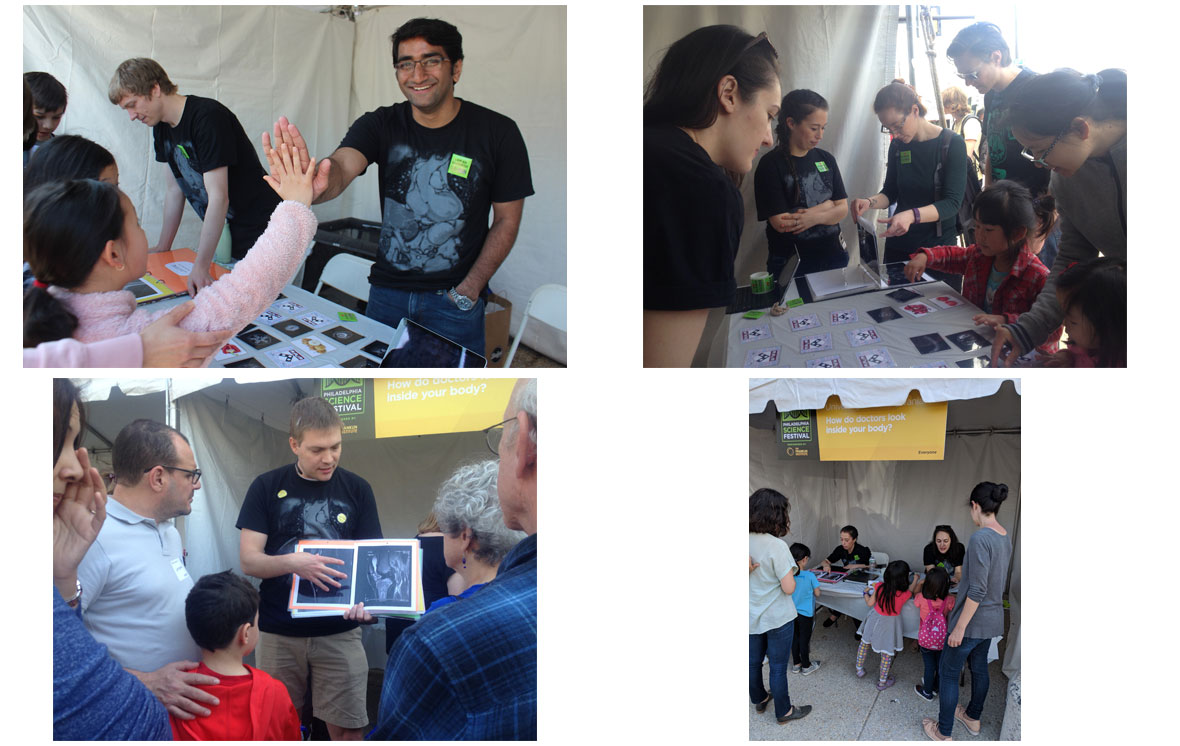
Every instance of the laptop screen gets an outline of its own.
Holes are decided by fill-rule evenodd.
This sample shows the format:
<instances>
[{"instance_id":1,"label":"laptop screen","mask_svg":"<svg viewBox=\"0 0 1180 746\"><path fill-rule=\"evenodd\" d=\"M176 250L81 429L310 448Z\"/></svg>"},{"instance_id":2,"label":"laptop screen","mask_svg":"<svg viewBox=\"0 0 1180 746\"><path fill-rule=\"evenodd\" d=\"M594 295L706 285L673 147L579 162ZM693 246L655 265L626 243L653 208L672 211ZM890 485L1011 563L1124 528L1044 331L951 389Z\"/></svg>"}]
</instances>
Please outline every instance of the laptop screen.
<instances>
[{"instance_id":1,"label":"laptop screen","mask_svg":"<svg viewBox=\"0 0 1180 746\"><path fill-rule=\"evenodd\" d=\"M487 360L482 356L435 332L408 319L404 319L404 333L397 342L397 346L389 349L381 363L381 368L478 368L487 367Z\"/></svg>"}]
</instances>

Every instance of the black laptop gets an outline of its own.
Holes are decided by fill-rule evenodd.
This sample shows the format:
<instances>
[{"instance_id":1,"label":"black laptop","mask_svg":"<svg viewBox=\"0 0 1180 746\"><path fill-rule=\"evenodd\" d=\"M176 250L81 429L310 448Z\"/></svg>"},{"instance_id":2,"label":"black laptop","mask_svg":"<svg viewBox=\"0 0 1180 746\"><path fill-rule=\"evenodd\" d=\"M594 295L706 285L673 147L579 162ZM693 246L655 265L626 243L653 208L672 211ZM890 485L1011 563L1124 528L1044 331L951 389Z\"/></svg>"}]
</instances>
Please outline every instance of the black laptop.
<instances>
[{"instance_id":1,"label":"black laptop","mask_svg":"<svg viewBox=\"0 0 1180 746\"><path fill-rule=\"evenodd\" d=\"M770 293L755 294L750 285L741 286L737 287L734 301L726 310L726 314L743 313L753 310L767 309L781 301L785 296L794 279L794 275L800 261L798 254L790 258L787 264L780 273L778 284Z\"/></svg>"}]
</instances>

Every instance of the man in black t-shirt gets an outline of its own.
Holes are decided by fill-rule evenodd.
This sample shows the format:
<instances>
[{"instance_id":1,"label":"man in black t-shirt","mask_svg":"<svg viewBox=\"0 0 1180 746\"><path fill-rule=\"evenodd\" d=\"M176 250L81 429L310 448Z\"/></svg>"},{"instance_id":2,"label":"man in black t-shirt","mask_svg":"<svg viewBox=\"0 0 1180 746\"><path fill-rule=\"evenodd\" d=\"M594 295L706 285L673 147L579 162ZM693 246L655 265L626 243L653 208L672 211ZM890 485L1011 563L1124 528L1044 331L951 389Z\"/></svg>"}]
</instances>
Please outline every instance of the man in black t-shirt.
<instances>
[{"instance_id":1,"label":"man in black t-shirt","mask_svg":"<svg viewBox=\"0 0 1180 746\"><path fill-rule=\"evenodd\" d=\"M185 281L191 295L212 283L210 267L223 227L228 220L232 257L242 259L266 227L270 216L282 199L263 179L265 173L250 141L235 114L216 100L190 95L183 97L158 62L147 58L128 59L118 67L110 83L109 100L127 112L133 121L140 121L153 129L155 160L168 164L174 179L168 179L160 238L153 251L170 250L187 200L203 223L193 269Z\"/></svg>"},{"instance_id":2,"label":"man in black t-shirt","mask_svg":"<svg viewBox=\"0 0 1180 746\"><path fill-rule=\"evenodd\" d=\"M368 721L366 705L368 663L357 621L359 603L341 618L328 617L293 619L288 609L292 572L327 593L341 586L337 578L348 577L332 566L342 564L340 559L294 550L301 539L349 540L383 538L372 489L365 480L338 467L342 446L342 427L338 416L328 401L316 396L296 402L291 412L290 445L298 461L258 476L246 494L236 526L240 529L240 559L243 572L262 579L260 591L258 667L283 682L297 708L302 706L311 677L314 715L325 722L333 740L359 740Z\"/></svg>"},{"instance_id":3,"label":"man in black t-shirt","mask_svg":"<svg viewBox=\"0 0 1180 746\"><path fill-rule=\"evenodd\" d=\"M313 187L316 204L335 198L373 163L378 163L383 224L378 244L378 255L370 275L371 290L365 314L392 327L407 317L478 353L484 353L484 289L513 246L520 223L524 198L533 194L527 151L517 125L509 118L453 95L463 67L462 37L453 25L436 19L413 19L402 25L392 36L396 80L407 101L371 111L355 121L337 149L320 164ZM300 154L303 168L309 162L306 144L295 126L281 118L275 127L275 145L280 138ZM264 151L270 148L270 136L263 134Z\"/></svg>"}]
</instances>

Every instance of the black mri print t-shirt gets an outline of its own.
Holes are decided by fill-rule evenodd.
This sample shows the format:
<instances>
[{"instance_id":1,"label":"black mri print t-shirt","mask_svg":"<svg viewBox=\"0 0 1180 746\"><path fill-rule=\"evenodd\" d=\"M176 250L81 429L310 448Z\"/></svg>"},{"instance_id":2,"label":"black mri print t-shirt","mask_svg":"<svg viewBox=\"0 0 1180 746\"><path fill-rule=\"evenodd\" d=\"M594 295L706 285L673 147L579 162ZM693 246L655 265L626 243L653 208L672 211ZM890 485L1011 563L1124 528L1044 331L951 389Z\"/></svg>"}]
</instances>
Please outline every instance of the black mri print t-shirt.
<instances>
[{"instance_id":1,"label":"black mri print t-shirt","mask_svg":"<svg viewBox=\"0 0 1180 746\"><path fill-rule=\"evenodd\" d=\"M263 179L264 171L254 148L237 118L229 109L216 100L190 95L186 99L181 119L175 128L163 121L152 129L156 161L168 163L180 189L198 216L204 220L208 204L208 196L203 179L205 173L220 167L227 167L227 182L229 201L227 217L234 242L234 256L243 256L267 225L270 216L282 199Z\"/></svg>"},{"instance_id":2,"label":"black mri print t-shirt","mask_svg":"<svg viewBox=\"0 0 1180 746\"><path fill-rule=\"evenodd\" d=\"M479 255L488 231L492 203L512 202L534 194L527 152L517 125L507 117L462 99L459 111L453 120L440 128L425 128L413 120L411 103L402 102L367 113L354 122L339 146L357 149L369 162L378 164L383 225L378 244L378 256L370 275L371 285L411 290L447 289L461 282Z\"/></svg>"},{"instance_id":3,"label":"black mri print t-shirt","mask_svg":"<svg viewBox=\"0 0 1180 746\"><path fill-rule=\"evenodd\" d=\"M762 157L755 172L755 197L758 221L767 221L766 233L771 254L791 254L796 243L806 243L818 240L838 240L840 225L816 225L798 234L782 233L774 229L767 220L772 216L812 207L830 200L837 202L848 197L834 155L815 147L802 157L795 157L779 147ZM796 179L787 161L788 157L793 161L799 184L798 196L795 192Z\"/></svg>"},{"instance_id":4,"label":"black mri print t-shirt","mask_svg":"<svg viewBox=\"0 0 1180 746\"><path fill-rule=\"evenodd\" d=\"M1021 156L1022 144L1014 137L1008 118L1010 103L1017 91L1036 76L1035 72L1022 68L1016 78L1002 91L990 90L984 97L984 138L987 144L993 180L1014 180L1028 188L1035 197L1047 192L1051 173L1049 169L1042 169Z\"/></svg>"},{"instance_id":5,"label":"black mri print t-shirt","mask_svg":"<svg viewBox=\"0 0 1180 746\"><path fill-rule=\"evenodd\" d=\"M305 539L350 540L383 538L372 489L365 480L339 467L327 482L302 479L292 463L261 475L251 485L243 502L236 526L266 534L265 554L278 555L293 552L299 541ZM292 575L286 574L265 580L261 582L260 629L270 633L301 637L321 636L346 631L355 627L356 623L333 617L292 619L288 610Z\"/></svg>"}]
</instances>

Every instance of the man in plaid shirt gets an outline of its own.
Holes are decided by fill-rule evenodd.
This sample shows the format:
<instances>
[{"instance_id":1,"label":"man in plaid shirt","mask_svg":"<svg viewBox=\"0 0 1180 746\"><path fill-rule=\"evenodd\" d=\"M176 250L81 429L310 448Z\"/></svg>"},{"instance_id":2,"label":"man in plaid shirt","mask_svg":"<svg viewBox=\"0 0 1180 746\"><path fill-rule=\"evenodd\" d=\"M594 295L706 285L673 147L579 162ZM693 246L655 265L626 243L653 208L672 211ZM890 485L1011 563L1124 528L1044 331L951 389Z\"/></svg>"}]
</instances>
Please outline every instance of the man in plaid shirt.
<instances>
[{"instance_id":1,"label":"man in plaid shirt","mask_svg":"<svg viewBox=\"0 0 1180 746\"><path fill-rule=\"evenodd\" d=\"M490 429L489 446L497 440L499 457L498 492L505 525L529 534L502 561L495 579L471 597L430 613L402 633L389 653L376 727L370 737L377 740L533 740L537 738L536 484L537 422L536 379L521 380L515 386L501 425Z\"/></svg>"}]
</instances>

